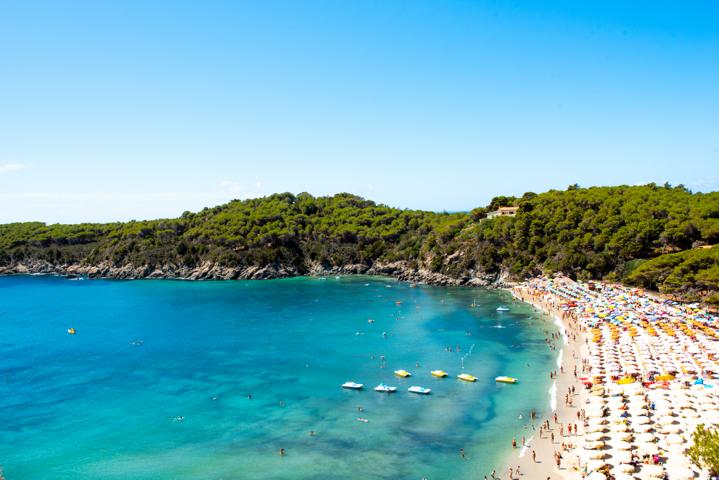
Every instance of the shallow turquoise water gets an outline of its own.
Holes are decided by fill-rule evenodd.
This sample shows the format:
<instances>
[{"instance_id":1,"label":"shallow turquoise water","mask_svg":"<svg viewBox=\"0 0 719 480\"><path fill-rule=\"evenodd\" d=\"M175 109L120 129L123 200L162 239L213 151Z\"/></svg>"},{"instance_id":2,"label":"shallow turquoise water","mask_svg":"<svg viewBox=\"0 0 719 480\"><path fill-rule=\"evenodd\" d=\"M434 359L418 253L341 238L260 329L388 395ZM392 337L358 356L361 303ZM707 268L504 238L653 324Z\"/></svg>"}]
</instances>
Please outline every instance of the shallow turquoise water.
<instances>
[{"instance_id":1,"label":"shallow turquoise water","mask_svg":"<svg viewBox=\"0 0 719 480\"><path fill-rule=\"evenodd\" d=\"M0 277L0 462L8 479L281 479L388 478L475 479L500 466L514 435L531 434L528 411L548 408L548 374L556 361L545 343L545 331L555 331L551 321L502 291L418 286L375 277L301 278L280 280L219 282L66 280L58 277ZM400 387L398 393L388 396L371 391L381 381ZM473 385L453 379L461 370L462 358L465 370L480 378ZM520 377L521 385L496 385L493 377L504 374ZM412 384L434 389L427 398L405 391ZM366 384L360 393L339 388L348 379ZM401 367L415 373L413 379L398 379L391 373ZM436 380L428 372L436 367L448 371L451 378ZM512 306L509 313L494 312L501 303ZM73 337L65 331L72 325L78 332ZM467 459L461 459L458 449L465 448Z\"/></svg>"}]
</instances>

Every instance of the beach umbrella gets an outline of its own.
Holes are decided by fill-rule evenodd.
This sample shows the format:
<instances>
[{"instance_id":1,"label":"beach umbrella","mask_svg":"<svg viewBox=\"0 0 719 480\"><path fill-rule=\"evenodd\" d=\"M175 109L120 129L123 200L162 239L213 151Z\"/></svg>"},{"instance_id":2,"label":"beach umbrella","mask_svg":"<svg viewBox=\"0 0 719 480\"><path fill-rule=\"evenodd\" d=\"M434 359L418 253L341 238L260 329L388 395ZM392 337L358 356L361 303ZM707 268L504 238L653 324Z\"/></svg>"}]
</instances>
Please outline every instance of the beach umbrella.
<instances>
[{"instance_id":1,"label":"beach umbrella","mask_svg":"<svg viewBox=\"0 0 719 480\"><path fill-rule=\"evenodd\" d=\"M606 431L606 427L602 425L590 425L584 429L586 433L591 433L602 432Z\"/></svg>"},{"instance_id":2,"label":"beach umbrella","mask_svg":"<svg viewBox=\"0 0 719 480\"><path fill-rule=\"evenodd\" d=\"M600 418L604 417L604 413L605 413L603 409L594 409L586 412L588 417L593 418Z\"/></svg>"},{"instance_id":3,"label":"beach umbrella","mask_svg":"<svg viewBox=\"0 0 719 480\"><path fill-rule=\"evenodd\" d=\"M618 473L614 475L615 480L635 480L635 477L629 474L625 473Z\"/></svg>"},{"instance_id":4,"label":"beach umbrella","mask_svg":"<svg viewBox=\"0 0 719 480\"><path fill-rule=\"evenodd\" d=\"M618 464L615 468L616 471L622 473L633 473L635 470L635 466L628 463L620 463L622 464Z\"/></svg>"},{"instance_id":5,"label":"beach umbrella","mask_svg":"<svg viewBox=\"0 0 719 480\"><path fill-rule=\"evenodd\" d=\"M630 451L612 451L612 460L615 464L628 463L632 463L632 457Z\"/></svg>"},{"instance_id":6,"label":"beach umbrella","mask_svg":"<svg viewBox=\"0 0 719 480\"><path fill-rule=\"evenodd\" d=\"M655 436L651 433L646 432L644 433L640 433L636 435L637 440L644 442L652 442L656 440Z\"/></svg>"},{"instance_id":7,"label":"beach umbrella","mask_svg":"<svg viewBox=\"0 0 719 480\"><path fill-rule=\"evenodd\" d=\"M667 443L671 444L675 444L679 445L684 443L684 441L681 436L675 433L674 433L667 435L666 440Z\"/></svg>"},{"instance_id":8,"label":"beach umbrella","mask_svg":"<svg viewBox=\"0 0 719 480\"><path fill-rule=\"evenodd\" d=\"M612 445L613 448L617 450L624 450L624 451L633 449L632 448L632 444L628 442L624 441L617 441L619 442L614 442Z\"/></svg>"},{"instance_id":9,"label":"beach umbrella","mask_svg":"<svg viewBox=\"0 0 719 480\"><path fill-rule=\"evenodd\" d=\"M660 425L664 425L664 426L673 424L675 421L675 419L673 417L669 416L665 416L661 418L660 418L658 422Z\"/></svg>"},{"instance_id":10,"label":"beach umbrella","mask_svg":"<svg viewBox=\"0 0 719 480\"><path fill-rule=\"evenodd\" d=\"M593 451L588 454L588 458L594 460L599 460L604 459L607 455L605 452L597 450L598 451Z\"/></svg>"},{"instance_id":11,"label":"beach umbrella","mask_svg":"<svg viewBox=\"0 0 719 480\"><path fill-rule=\"evenodd\" d=\"M590 460L587 464L587 469L590 471L597 471L606 467L607 463L602 460Z\"/></svg>"},{"instance_id":12,"label":"beach umbrella","mask_svg":"<svg viewBox=\"0 0 719 480\"><path fill-rule=\"evenodd\" d=\"M694 471L689 468L685 467L677 467L671 469L671 478L674 480L692 480L696 477Z\"/></svg>"},{"instance_id":13,"label":"beach umbrella","mask_svg":"<svg viewBox=\"0 0 719 480\"><path fill-rule=\"evenodd\" d=\"M619 440L626 441L631 441L634 435L630 432L619 432L613 437Z\"/></svg>"},{"instance_id":14,"label":"beach umbrella","mask_svg":"<svg viewBox=\"0 0 719 480\"><path fill-rule=\"evenodd\" d=\"M648 474L652 478L661 478L664 474L664 468L660 465L653 465L643 465L641 469L642 473Z\"/></svg>"},{"instance_id":15,"label":"beach umbrella","mask_svg":"<svg viewBox=\"0 0 719 480\"><path fill-rule=\"evenodd\" d=\"M614 432L626 432L630 429L629 428L626 424L622 423L620 424L612 425L611 427L611 431Z\"/></svg>"},{"instance_id":16,"label":"beach umbrella","mask_svg":"<svg viewBox=\"0 0 719 480\"><path fill-rule=\"evenodd\" d=\"M635 432L640 433L650 432L653 428L650 424L645 424L643 425L635 425L633 429L634 429Z\"/></svg>"},{"instance_id":17,"label":"beach umbrella","mask_svg":"<svg viewBox=\"0 0 719 480\"><path fill-rule=\"evenodd\" d=\"M669 425L664 427L663 427L662 431L665 433L670 434L677 434L681 432L682 428L678 425Z\"/></svg>"},{"instance_id":18,"label":"beach umbrella","mask_svg":"<svg viewBox=\"0 0 719 480\"><path fill-rule=\"evenodd\" d=\"M685 445L683 444L668 444L665 446L665 450L671 454L676 456L676 458L683 459L684 449L685 451Z\"/></svg>"},{"instance_id":19,"label":"beach umbrella","mask_svg":"<svg viewBox=\"0 0 719 480\"><path fill-rule=\"evenodd\" d=\"M595 471L591 473L586 477L585 476L585 480L606 480L606 476L602 473Z\"/></svg>"},{"instance_id":20,"label":"beach umbrella","mask_svg":"<svg viewBox=\"0 0 719 480\"><path fill-rule=\"evenodd\" d=\"M648 424L650 421L649 417L648 417L644 415L640 415L632 418L632 423L634 424L641 425Z\"/></svg>"},{"instance_id":21,"label":"beach umbrella","mask_svg":"<svg viewBox=\"0 0 719 480\"><path fill-rule=\"evenodd\" d=\"M590 441L599 441L606 437L605 436L603 432L592 432L594 433L589 433L584 436L585 440Z\"/></svg>"},{"instance_id":22,"label":"beach umbrella","mask_svg":"<svg viewBox=\"0 0 719 480\"><path fill-rule=\"evenodd\" d=\"M636 449L643 454L656 455L660 451L656 443L641 442L637 444Z\"/></svg>"}]
</instances>

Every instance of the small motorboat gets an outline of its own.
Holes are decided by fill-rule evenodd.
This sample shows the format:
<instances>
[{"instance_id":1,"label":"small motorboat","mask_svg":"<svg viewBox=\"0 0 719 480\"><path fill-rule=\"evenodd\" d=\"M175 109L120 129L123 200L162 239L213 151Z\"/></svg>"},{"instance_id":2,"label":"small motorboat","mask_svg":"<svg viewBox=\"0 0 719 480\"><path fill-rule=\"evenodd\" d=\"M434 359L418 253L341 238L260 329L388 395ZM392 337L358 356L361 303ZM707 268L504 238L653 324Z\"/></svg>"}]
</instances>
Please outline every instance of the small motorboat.
<instances>
[{"instance_id":1,"label":"small motorboat","mask_svg":"<svg viewBox=\"0 0 719 480\"><path fill-rule=\"evenodd\" d=\"M471 382L475 382L477 381L477 377L474 376L466 373L461 373L463 374L460 374L456 377L464 381Z\"/></svg>"},{"instance_id":2,"label":"small motorboat","mask_svg":"<svg viewBox=\"0 0 719 480\"><path fill-rule=\"evenodd\" d=\"M432 370L431 373L434 376L439 378L443 378L449 375L444 371L442 370Z\"/></svg>"},{"instance_id":3,"label":"small motorboat","mask_svg":"<svg viewBox=\"0 0 719 480\"><path fill-rule=\"evenodd\" d=\"M68 328L67 331L69 334L74 335L76 334L76 332L75 328L71 327L72 328Z\"/></svg>"},{"instance_id":4,"label":"small motorboat","mask_svg":"<svg viewBox=\"0 0 719 480\"><path fill-rule=\"evenodd\" d=\"M396 387L390 386L383 384L379 384L373 389L378 392L388 393L392 393L396 392Z\"/></svg>"},{"instance_id":5,"label":"small motorboat","mask_svg":"<svg viewBox=\"0 0 719 480\"><path fill-rule=\"evenodd\" d=\"M412 386L408 388L408 391L412 393L422 394L426 395L431 393L431 389L422 387L420 386Z\"/></svg>"},{"instance_id":6,"label":"small motorboat","mask_svg":"<svg viewBox=\"0 0 719 480\"><path fill-rule=\"evenodd\" d=\"M507 312L511 310L508 307L504 306L499 306L501 307L497 307L496 310L498 312Z\"/></svg>"},{"instance_id":7,"label":"small motorboat","mask_svg":"<svg viewBox=\"0 0 719 480\"><path fill-rule=\"evenodd\" d=\"M365 423L367 423L370 421L367 418L359 417L358 416L357 421Z\"/></svg>"},{"instance_id":8,"label":"small motorboat","mask_svg":"<svg viewBox=\"0 0 719 480\"><path fill-rule=\"evenodd\" d=\"M405 370L401 369L394 371L394 374L400 377L404 378L412 376L413 375L409 372Z\"/></svg>"},{"instance_id":9,"label":"small motorboat","mask_svg":"<svg viewBox=\"0 0 719 480\"><path fill-rule=\"evenodd\" d=\"M499 376L495 378L496 382L514 384L518 382L519 381L515 378L507 376Z\"/></svg>"},{"instance_id":10,"label":"small motorboat","mask_svg":"<svg viewBox=\"0 0 719 480\"><path fill-rule=\"evenodd\" d=\"M360 390L363 388L363 384L348 381L342 384L342 388L358 390Z\"/></svg>"}]
</instances>

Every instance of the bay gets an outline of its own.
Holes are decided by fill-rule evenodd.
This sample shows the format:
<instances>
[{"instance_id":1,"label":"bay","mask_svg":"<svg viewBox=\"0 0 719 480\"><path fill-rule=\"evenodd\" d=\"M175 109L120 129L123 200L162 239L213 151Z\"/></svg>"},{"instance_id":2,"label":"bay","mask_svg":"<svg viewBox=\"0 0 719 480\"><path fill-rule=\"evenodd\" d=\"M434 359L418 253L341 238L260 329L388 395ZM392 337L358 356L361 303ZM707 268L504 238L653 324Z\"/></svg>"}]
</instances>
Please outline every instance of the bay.
<instances>
[{"instance_id":1,"label":"bay","mask_svg":"<svg viewBox=\"0 0 719 480\"><path fill-rule=\"evenodd\" d=\"M512 438L533 435L528 412L548 409L549 372L555 368L555 355L545 344L546 333L557 331L551 320L502 291L413 285L384 278L362 276L225 282L73 280L41 276L0 277L0 462L7 478L18 479L241 479L300 479L479 478L502 465L509 452ZM387 395L371 390L380 382L398 386L398 393ZM406 391L411 384L430 388L433 394L419 397ZM498 374L520 377L519 385L495 384ZM465 383L455 378L462 370L480 378L476 383ZM361 392L339 388L346 380L365 384ZM450 376L440 380L429 375L431 369L444 369ZM401 367L414 375L402 380L391 373ZM510 306L510 312L495 312L499 305Z\"/></svg>"}]
</instances>

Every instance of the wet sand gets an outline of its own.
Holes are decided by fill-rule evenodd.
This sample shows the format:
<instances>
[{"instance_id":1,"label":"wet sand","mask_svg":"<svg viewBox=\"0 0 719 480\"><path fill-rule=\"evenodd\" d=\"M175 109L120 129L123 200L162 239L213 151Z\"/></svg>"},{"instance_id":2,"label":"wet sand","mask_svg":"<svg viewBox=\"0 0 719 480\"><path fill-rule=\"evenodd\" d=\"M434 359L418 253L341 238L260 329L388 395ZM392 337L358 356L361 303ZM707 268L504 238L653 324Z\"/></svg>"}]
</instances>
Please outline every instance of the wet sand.
<instances>
[{"instance_id":1,"label":"wet sand","mask_svg":"<svg viewBox=\"0 0 719 480\"><path fill-rule=\"evenodd\" d=\"M496 473L498 479L524 479L539 480L574 479L581 478L578 470L579 463L575 453L584 433L583 424L577 417L577 413L585 403L588 394L581 383L574 375L574 368L577 368L577 377L582 376L582 359L587 357L587 347L585 333L580 331L573 317L559 309L558 305L549 303L519 287L515 287L512 292L516 298L528 303L552 316L559 327L562 338L554 343L557 347L557 375L550 389L550 408L543 412L539 412L534 424L536 428L534 435L526 440L526 445L521 446L521 434L517 439L517 448L513 450L506 463L506 469ZM576 390L570 395L571 405L566 404L566 396L572 386ZM550 429L544 429L540 436L540 425L548 420ZM563 455L558 466L555 457L557 453ZM574 433L575 424L579 434ZM573 427L569 434L569 425ZM518 467L520 474L516 475Z\"/></svg>"}]
</instances>

